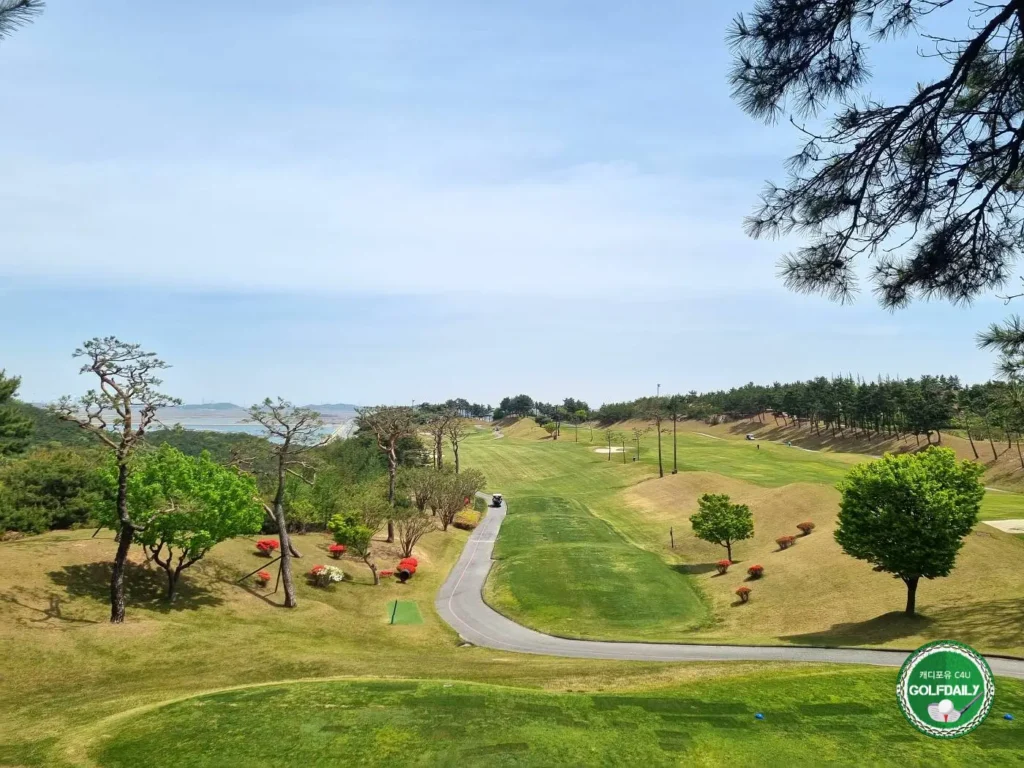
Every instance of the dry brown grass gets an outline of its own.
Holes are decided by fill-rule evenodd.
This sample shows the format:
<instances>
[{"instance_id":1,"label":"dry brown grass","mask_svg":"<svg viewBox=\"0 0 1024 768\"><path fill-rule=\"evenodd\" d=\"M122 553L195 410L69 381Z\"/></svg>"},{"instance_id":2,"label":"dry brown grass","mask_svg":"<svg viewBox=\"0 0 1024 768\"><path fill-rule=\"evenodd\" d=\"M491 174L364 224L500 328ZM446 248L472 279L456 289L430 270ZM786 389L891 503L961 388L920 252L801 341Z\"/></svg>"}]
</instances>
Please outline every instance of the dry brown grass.
<instances>
[{"instance_id":1,"label":"dry brown grass","mask_svg":"<svg viewBox=\"0 0 1024 768\"><path fill-rule=\"evenodd\" d=\"M683 473L640 483L622 493L623 506L610 516L612 523L639 544L652 549L695 576L712 605L717 622L686 641L701 639L760 643L781 641L805 644L911 647L931 639L951 636L992 652L1024 655L1024 581L1019 574L1024 557L1024 541L982 525L967 540L951 577L922 583L918 593L919 619L907 619L899 614L906 600L902 582L842 553L833 536L840 494L824 485L795 484L778 488L765 488L710 473ZM696 499L703 493L727 493L737 502L748 504L754 513L755 537L734 546L735 564L726 575L718 575L713 563L725 556L724 548L694 538L688 518L697 508ZM740 606L733 590L742 584L753 588L750 603ZM746 582L746 568L755 563L765 566L765 578ZM780 551L774 540L781 535L798 535L796 545ZM796 525L806 519L817 524L810 536L801 536ZM675 528L676 550L669 549L668 527Z\"/></svg>"}]
</instances>

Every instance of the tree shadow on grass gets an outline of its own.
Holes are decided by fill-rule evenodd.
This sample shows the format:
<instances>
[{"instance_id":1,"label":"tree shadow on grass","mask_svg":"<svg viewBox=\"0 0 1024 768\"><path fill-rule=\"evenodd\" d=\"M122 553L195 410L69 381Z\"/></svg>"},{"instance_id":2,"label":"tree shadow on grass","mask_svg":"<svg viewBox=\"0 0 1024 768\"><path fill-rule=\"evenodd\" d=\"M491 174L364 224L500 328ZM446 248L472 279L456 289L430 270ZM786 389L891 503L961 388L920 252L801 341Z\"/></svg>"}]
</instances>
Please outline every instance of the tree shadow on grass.
<instances>
[{"instance_id":1,"label":"tree shadow on grass","mask_svg":"<svg viewBox=\"0 0 1024 768\"><path fill-rule=\"evenodd\" d=\"M167 580L164 571L128 562L125 569L125 598L127 607L144 608L164 613L220 605L224 601L209 590L190 581L186 571L179 580L174 602L166 601ZM86 564L64 566L59 570L47 574L55 585L64 587L69 595L77 597L88 597L105 602L109 600L112 562L98 562Z\"/></svg>"},{"instance_id":2,"label":"tree shadow on grass","mask_svg":"<svg viewBox=\"0 0 1024 768\"><path fill-rule=\"evenodd\" d=\"M65 615L64 610L64 603L59 595L50 594L45 598L47 607L41 607L25 602L13 593L0 593L0 601L22 608L37 614L36 618L18 621L24 624L37 624L55 620L68 623L92 624L99 623L94 620L81 618Z\"/></svg>"},{"instance_id":3,"label":"tree shadow on grass","mask_svg":"<svg viewBox=\"0 0 1024 768\"><path fill-rule=\"evenodd\" d=\"M935 623L933 619L920 615L909 617L901 611L887 613L865 621L835 624L827 630L818 632L784 636L780 639L798 644L810 645L839 646L875 645L925 633L930 635Z\"/></svg>"},{"instance_id":4,"label":"tree shadow on grass","mask_svg":"<svg viewBox=\"0 0 1024 768\"><path fill-rule=\"evenodd\" d=\"M698 564L678 564L670 565L671 569L679 573L691 575L699 575L715 571L717 567L715 563L702 563Z\"/></svg>"},{"instance_id":5,"label":"tree shadow on grass","mask_svg":"<svg viewBox=\"0 0 1024 768\"><path fill-rule=\"evenodd\" d=\"M818 645L861 645L886 643L908 637L925 635L932 638L957 640L980 648L997 651L1011 649L1017 654L1024 645L1024 597L969 604L930 608L923 613L910 618L900 611L887 613L866 621L837 624L822 632L785 636L781 639L794 643Z\"/></svg>"}]
</instances>

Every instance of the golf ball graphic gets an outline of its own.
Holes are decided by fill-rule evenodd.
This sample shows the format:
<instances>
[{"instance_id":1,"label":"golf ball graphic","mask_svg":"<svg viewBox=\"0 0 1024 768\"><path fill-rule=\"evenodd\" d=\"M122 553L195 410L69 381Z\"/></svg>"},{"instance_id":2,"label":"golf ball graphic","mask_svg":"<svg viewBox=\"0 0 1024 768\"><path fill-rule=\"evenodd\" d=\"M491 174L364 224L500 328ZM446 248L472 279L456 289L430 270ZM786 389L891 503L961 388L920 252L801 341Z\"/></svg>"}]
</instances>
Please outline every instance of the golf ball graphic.
<instances>
[{"instance_id":1,"label":"golf ball graphic","mask_svg":"<svg viewBox=\"0 0 1024 768\"><path fill-rule=\"evenodd\" d=\"M931 704L928 707L929 716L935 721L945 723L955 722L960 718L960 713L955 710L953 703L950 699L944 699L937 703Z\"/></svg>"}]
</instances>

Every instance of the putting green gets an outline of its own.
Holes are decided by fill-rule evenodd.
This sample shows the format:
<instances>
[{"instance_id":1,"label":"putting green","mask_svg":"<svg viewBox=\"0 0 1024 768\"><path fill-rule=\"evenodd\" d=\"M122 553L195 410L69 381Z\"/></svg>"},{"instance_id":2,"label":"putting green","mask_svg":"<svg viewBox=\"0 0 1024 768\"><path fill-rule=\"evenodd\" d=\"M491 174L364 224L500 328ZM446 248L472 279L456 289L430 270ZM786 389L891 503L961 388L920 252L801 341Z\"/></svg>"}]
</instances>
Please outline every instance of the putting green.
<instances>
[{"instance_id":1,"label":"putting green","mask_svg":"<svg viewBox=\"0 0 1024 768\"><path fill-rule=\"evenodd\" d=\"M389 623L396 625L402 624L406 625L423 624L423 619L415 601L410 601L398 600L387 603L387 616Z\"/></svg>"}]
</instances>

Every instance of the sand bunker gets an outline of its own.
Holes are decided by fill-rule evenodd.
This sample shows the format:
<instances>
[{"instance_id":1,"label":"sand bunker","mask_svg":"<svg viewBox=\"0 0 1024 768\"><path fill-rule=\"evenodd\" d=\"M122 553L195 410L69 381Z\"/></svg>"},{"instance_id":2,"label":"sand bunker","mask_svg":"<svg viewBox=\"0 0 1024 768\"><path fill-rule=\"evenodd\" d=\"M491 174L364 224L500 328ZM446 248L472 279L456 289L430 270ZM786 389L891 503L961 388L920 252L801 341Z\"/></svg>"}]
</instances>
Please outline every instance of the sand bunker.
<instances>
[{"instance_id":1,"label":"sand bunker","mask_svg":"<svg viewBox=\"0 0 1024 768\"><path fill-rule=\"evenodd\" d=\"M1024 534L1024 519L1013 519L1009 520L994 520L984 521L986 524L1008 533L1019 534Z\"/></svg>"},{"instance_id":2,"label":"sand bunker","mask_svg":"<svg viewBox=\"0 0 1024 768\"><path fill-rule=\"evenodd\" d=\"M613 447L611 448L595 448L593 452L601 454L616 453L621 453L625 450L621 447Z\"/></svg>"}]
</instances>

